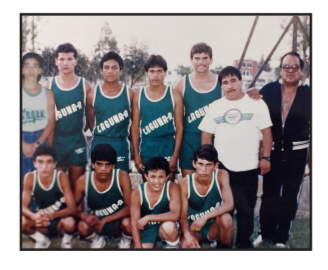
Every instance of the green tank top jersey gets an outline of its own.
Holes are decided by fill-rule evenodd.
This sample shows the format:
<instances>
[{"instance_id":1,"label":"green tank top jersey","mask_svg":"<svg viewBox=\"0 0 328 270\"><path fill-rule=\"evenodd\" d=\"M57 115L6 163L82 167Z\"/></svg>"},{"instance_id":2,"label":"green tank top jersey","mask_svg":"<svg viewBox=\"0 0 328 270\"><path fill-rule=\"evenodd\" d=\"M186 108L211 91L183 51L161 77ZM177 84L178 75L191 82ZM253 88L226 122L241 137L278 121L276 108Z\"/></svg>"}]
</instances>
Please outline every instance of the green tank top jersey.
<instances>
[{"instance_id":1,"label":"green tank top jersey","mask_svg":"<svg viewBox=\"0 0 328 270\"><path fill-rule=\"evenodd\" d=\"M123 194L119 182L119 169L113 169L112 179L109 187L104 192L99 192L94 183L94 172L89 172L86 178L85 197L88 209L90 213L96 215L100 219L104 218L113 214L125 207L124 199L123 198Z\"/></svg>"},{"instance_id":2,"label":"green tank top jersey","mask_svg":"<svg viewBox=\"0 0 328 270\"><path fill-rule=\"evenodd\" d=\"M77 85L69 89L63 89L59 87L57 81L57 77L53 77L50 84L50 88L54 94L56 109L56 122L55 133L64 134L71 134L81 132L84 127L86 94L85 89L85 79L80 76Z\"/></svg>"},{"instance_id":3,"label":"green tank top jersey","mask_svg":"<svg viewBox=\"0 0 328 270\"><path fill-rule=\"evenodd\" d=\"M39 178L37 170L33 172L34 176L32 192L32 196L34 196L37 205L40 212L45 212L49 213L57 211L65 207L65 201L62 190L59 183L59 171L54 170L53 175L53 179L51 185L46 189L42 184Z\"/></svg>"},{"instance_id":4,"label":"green tank top jersey","mask_svg":"<svg viewBox=\"0 0 328 270\"><path fill-rule=\"evenodd\" d=\"M170 136L170 135L175 136L174 110L174 101L171 88L167 87L163 97L158 100L151 100L147 95L145 88L141 89L139 97L140 121L140 130L141 138L156 138Z\"/></svg>"},{"instance_id":5,"label":"green tank top jersey","mask_svg":"<svg viewBox=\"0 0 328 270\"><path fill-rule=\"evenodd\" d=\"M131 118L130 101L128 88L124 85L122 85L122 88L119 94L113 97L106 96L103 92L101 85L98 85L95 92L93 104L95 113L95 124L93 132L94 135L109 138L124 138L128 137L131 122Z\"/></svg>"},{"instance_id":6,"label":"green tank top jersey","mask_svg":"<svg viewBox=\"0 0 328 270\"><path fill-rule=\"evenodd\" d=\"M221 192L217 179L217 170L214 170L212 178L212 182L208 190L207 194L203 196L199 194L195 187L194 178L195 173L188 175L188 222L192 222L200 218L207 213L213 211L218 207L223 204Z\"/></svg>"},{"instance_id":7,"label":"green tank top jersey","mask_svg":"<svg viewBox=\"0 0 328 270\"><path fill-rule=\"evenodd\" d=\"M184 132L195 133L201 133L201 131L197 128L205 115L208 108L209 104L218 99L222 97L222 93L220 85L217 78L217 84L211 89L207 91L199 91L194 88L190 80L190 76L186 74L185 78L183 94L184 108Z\"/></svg>"},{"instance_id":8,"label":"green tank top jersey","mask_svg":"<svg viewBox=\"0 0 328 270\"><path fill-rule=\"evenodd\" d=\"M146 188L148 183L143 183L138 186L140 194L141 214L141 218L147 215L153 215L165 213L170 211L170 207L169 206L170 202L169 189L170 181L166 181L163 187L160 197L153 207L151 209L146 191ZM150 222L143 228L146 229L156 225L160 224L162 222Z\"/></svg>"}]
</instances>

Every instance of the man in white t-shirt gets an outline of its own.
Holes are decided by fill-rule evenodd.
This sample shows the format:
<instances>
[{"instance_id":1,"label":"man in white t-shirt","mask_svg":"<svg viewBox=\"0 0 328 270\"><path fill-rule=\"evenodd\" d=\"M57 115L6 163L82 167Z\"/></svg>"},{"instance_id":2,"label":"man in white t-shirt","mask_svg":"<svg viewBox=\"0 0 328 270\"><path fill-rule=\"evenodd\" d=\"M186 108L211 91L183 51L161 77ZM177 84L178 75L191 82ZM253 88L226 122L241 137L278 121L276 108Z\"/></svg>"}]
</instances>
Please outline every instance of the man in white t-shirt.
<instances>
[{"instance_id":1,"label":"man in white t-shirt","mask_svg":"<svg viewBox=\"0 0 328 270\"><path fill-rule=\"evenodd\" d=\"M242 92L242 79L240 71L236 67L228 66L222 70L219 76L219 80L224 94L224 97L211 103L207 112L199 127L202 132L202 139L201 144L211 144L213 133L215 136L214 145L218 152L218 156L220 163L219 168L224 169L228 171L236 209L237 211L237 229L236 248L252 248L250 237L253 233L254 215L254 209L256 201L256 196L258 184L258 178L259 170L262 175L270 171L270 158L272 142L271 128L272 124L268 108L264 101L260 100L253 100ZM260 137L261 132L263 136L263 158L259 161L258 157Z\"/></svg>"}]
</instances>

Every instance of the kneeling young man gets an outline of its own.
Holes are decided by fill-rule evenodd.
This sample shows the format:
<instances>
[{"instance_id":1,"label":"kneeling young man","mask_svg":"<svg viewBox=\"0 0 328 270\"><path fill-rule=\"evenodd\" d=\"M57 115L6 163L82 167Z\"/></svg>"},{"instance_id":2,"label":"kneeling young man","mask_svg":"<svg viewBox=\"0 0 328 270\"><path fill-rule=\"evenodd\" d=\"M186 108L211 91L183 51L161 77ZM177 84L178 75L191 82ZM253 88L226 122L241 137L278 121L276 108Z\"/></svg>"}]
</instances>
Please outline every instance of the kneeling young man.
<instances>
[{"instance_id":1,"label":"kneeling young man","mask_svg":"<svg viewBox=\"0 0 328 270\"><path fill-rule=\"evenodd\" d=\"M179 234L176 223L180 217L180 189L178 185L168 180L170 172L169 164L165 158L157 156L149 159L145 166L145 176L148 182L141 184L132 192L131 203L131 214L132 232L135 248L153 248L159 237L162 241L164 248L179 248Z\"/></svg>"},{"instance_id":2,"label":"kneeling young man","mask_svg":"<svg viewBox=\"0 0 328 270\"><path fill-rule=\"evenodd\" d=\"M213 241L220 238L221 248L230 248L233 236L233 222L232 217L229 213L233 208L234 203L231 189L229 183L229 176L227 172L223 170L216 170L218 165L218 154L215 148L211 145L203 145L196 150L194 156L193 163L196 173L188 175L181 180L180 184L182 205L180 223L183 235L181 238L181 248L200 248L200 242Z\"/></svg>"},{"instance_id":3,"label":"kneeling young man","mask_svg":"<svg viewBox=\"0 0 328 270\"><path fill-rule=\"evenodd\" d=\"M51 242L48 237L55 235L58 233L64 233L61 245L61 248L71 248L71 244L72 234L75 228L75 221L73 217L75 215L76 209L73 194L70 188L70 184L67 175L63 172L55 170L56 162L56 155L54 149L49 146L39 146L33 154L35 171L27 173L24 178L23 192L22 197L22 231L36 241L35 248L43 249L48 248ZM28 208L32 195L35 199L38 211L35 213Z\"/></svg>"},{"instance_id":4,"label":"kneeling young man","mask_svg":"<svg viewBox=\"0 0 328 270\"><path fill-rule=\"evenodd\" d=\"M130 248L131 241L130 204L131 191L130 180L128 173L124 171L115 168L117 160L117 154L113 147L107 144L97 144L91 152L91 160L94 171L88 172L79 178L75 190L75 199L78 206L77 216L80 220L77 227L80 235L91 241L90 247L95 249L104 247L106 243L104 236L110 238L114 236L122 234L122 238L118 246L120 248ZM85 205L85 210L82 209Z\"/></svg>"}]
</instances>

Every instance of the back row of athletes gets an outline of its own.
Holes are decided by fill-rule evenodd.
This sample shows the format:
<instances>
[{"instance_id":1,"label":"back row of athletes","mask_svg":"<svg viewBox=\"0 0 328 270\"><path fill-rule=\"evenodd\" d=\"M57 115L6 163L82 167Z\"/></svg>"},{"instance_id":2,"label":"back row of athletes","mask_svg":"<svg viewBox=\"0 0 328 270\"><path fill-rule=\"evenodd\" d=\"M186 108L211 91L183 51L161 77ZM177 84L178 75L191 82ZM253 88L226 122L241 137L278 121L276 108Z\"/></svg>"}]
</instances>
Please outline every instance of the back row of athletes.
<instances>
[{"instance_id":1,"label":"back row of athletes","mask_svg":"<svg viewBox=\"0 0 328 270\"><path fill-rule=\"evenodd\" d=\"M191 54L191 61L194 66L194 72L179 81L173 90L163 84L167 69L166 61L160 56L150 55L145 64L146 75L150 85L136 92L119 83L119 78L123 68L122 58L112 51L103 56L100 65L105 82L93 91L89 83L73 73L77 62L77 52L71 44L60 45L56 51L56 64L59 70L59 75L46 82L48 96L54 96L54 101L48 98L48 116L43 108L36 110L34 107L23 109L23 151L27 159L23 156L23 163L31 157L37 146L43 143L55 127L53 142L49 140L57 154L57 169L63 171L68 170L71 186L76 191L77 181L84 173L88 154L87 146L83 132L85 111L89 127L93 132L91 151L99 144L108 143L113 146L117 155L116 168L130 172L130 147L128 137L132 118L131 132L135 163L139 172L145 173L144 165L153 156L163 156L169 163L171 181L177 169L178 158L183 177L198 172L193 161L194 153L201 144L212 144L215 133L215 148L219 151L220 169L228 171L234 200L234 207L238 210L236 248L252 248L250 240L253 230L254 209L256 200L258 166L261 174L265 174L270 171L270 157L272 144L271 121L268 108L262 100L254 101L242 93L242 78L239 70L233 67L227 67L217 76L209 71L209 67L212 62L212 50L208 45L201 43L192 47ZM281 199L281 211L287 211L286 215L280 215L284 220L279 222L276 216L273 222L262 224L272 236L276 234L274 242L285 247L289 236L290 227L297 208L297 194L306 160L309 135L309 88L299 89L300 72L304 65L297 53L288 53L282 57L280 66L283 83L272 83L264 93L276 126L273 131L276 139L274 146L277 150L276 154L286 153L289 157L277 158L275 161L299 158L299 162L291 169L287 166L288 181L292 180L298 182L287 189L287 197ZM25 55L23 59L24 94L23 103L47 91L42 87L32 87L32 77L41 74L41 64ZM280 193L270 194L272 188L268 186L267 192L266 214L273 212ZM286 119L296 94L296 90L299 95L297 106L303 109L291 116L284 133L278 131L284 128ZM263 159L258 160L259 133L263 134ZM42 118L48 118L47 126L43 130L35 128L35 123ZM272 175L271 187L277 179L283 180L285 174L277 171L278 175ZM194 230L199 231L205 224L198 224L204 220L197 216ZM196 193L206 195L207 188L196 188ZM56 124L50 119L53 114L56 105ZM29 126L34 126L31 130L24 130L25 123ZM292 140L297 141L294 155L294 149ZM294 175L290 174L297 168L298 173ZM225 98L221 98L221 85ZM278 184L272 191L280 190ZM258 90L251 91L258 97ZM29 161L33 166L33 157ZM273 218L267 216L266 221Z\"/></svg>"}]
</instances>

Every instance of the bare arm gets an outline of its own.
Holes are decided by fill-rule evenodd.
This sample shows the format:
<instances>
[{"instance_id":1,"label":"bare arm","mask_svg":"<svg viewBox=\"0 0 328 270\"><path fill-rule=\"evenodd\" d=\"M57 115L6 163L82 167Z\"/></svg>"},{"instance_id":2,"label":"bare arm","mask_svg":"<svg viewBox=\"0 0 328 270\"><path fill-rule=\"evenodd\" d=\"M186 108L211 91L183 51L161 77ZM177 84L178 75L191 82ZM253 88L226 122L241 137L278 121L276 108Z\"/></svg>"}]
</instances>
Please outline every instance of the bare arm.
<instances>
[{"instance_id":1,"label":"bare arm","mask_svg":"<svg viewBox=\"0 0 328 270\"><path fill-rule=\"evenodd\" d=\"M182 97L184 85L184 76L182 79L181 77L175 85L174 88L175 92L176 91L180 93Z\"/></svg>"},{"instance_id":2,"label":"bare arm","mask_svg":"<svg viewBox=\"0 0 328 270\"><path fill-rule=\"evenodd\" d=\"M253 99L256 100L258 100L262 98L264 96L260 95L260 94L258 90L258 89L253 87L253 88L248 89L247 92L248 96Z\"/></svg>"},{"instance_id":3,"label":"bare arm","mask_svg":"<svg viewBox=\"0 0 328 270\"><path fill-rule=\"evenodd\" d=\"M140 203L140 195L139 188L136 188L136 189L132 191L131 198L131 205L130 209L131 215L131 219L132 235L134 243L135 248L142 248L141 238L140 234L140 230L138 228L137 223L140 218L141 214Z\"/></svg>"},{"instance_id":4,"label":"bare arm","mask_svg":"<svg viewBox=\"0 0 328 270\"><path fill-rule=\"evenodd\" d=\"M272 138L271 127L269 127L261 130L263 137L262 141L263 149L263 157L270 157L271 153L272 145ZM261 169L261 175L265 174L269 172L271 168L271 162L264 159L261 159L259 162L258 167L262 168Z\"/></svg>"},{"instance_id":5,"label":"bare arm","mask_svg":"<svg viewBox=\"0 0 328 270\"><path fill-rule=\"evenodd\" d=\"M94 127L95 116L93 104L94 94L95 96L95 90L94 92L92 88L88 93L87 95L86 102L86 114L88 122L88 126L89 126L91 132L93 131Z\"/></svg>"},{"instance_id":6,"label":"bare arm","mask_svg":"<svg viewBox=\"0 0 328 270\"><path fill-rule=\"evenodd\" d=\"M138 221L138 225L139 229L143 229L149 222L162 222L171 221L175 222L179 220L180 216L181 203L180 194L180 187L176 184L171 182L169 187L170 199L170 211L165 213L145 216Z\"/></svg>"},{"instance_id":7,"label":"bare arm","mask_svg":"<svg viewBox=\"0 0 328 270\"><path fill-rule=\"evenodd\" d=\"M29 209L29 205L31 200L33 183L33 177L34 177L32 172L28 172L24 177L24 180L22 198L22 212L23 216L35 221L37 220L37 215L34 213Z\"/></svg>"},{"instance_id":8,"label":"bare arm","mask_svg":"<svg viewBox=\"0 0 328 270\"><path fill-rule=\"evenodd\" d=\"M180 152L183 136L183 115L184 111L183 106L183 102L181 94L173 90L173 95L175 104L174 113L174 118L176 131L175 138L175 146L173 154L171 160L169 161L170 169L171 172L175 172L177 168L177 164Z\"/></svg>"},{"instance_id":9,"label":"bare arm","mask_svg":"<svg viewBox=\"0 0 328 270\"><path fill-rule=\"evenodd\" d=\"M224 203L213 211L211 211L192 223L190 230L193 231L200 231L203 226L205 225L208 220L215 218L229 212L233 210L234 204L233 197L231 189L229 182L229 173L224 170L219 170L218 173L217 177L218 179L218 183L220 187L222 196L222 199Z\"/></svg>"},{"instance_id":10,"label":"bare arm","mask_svg":"<svg viewBox=\"0 0 328 270\"><path fill-rule=\"evenodd\" d=\"M92 94L93 90L90 83L86 80L85 81L86 98L85 110L86 120L86 124L84 128L84 132L85 132L90 128L91 132L92 130L90 124L91 126L91 124L88 117L88 110L87 103L89 95L90 95L94 96ZM92 121L92 125L94 124Z\"/></svg>"},{"instance_id":11,"label":"bare arm","mask_svg":"<svg viewBox=\"0 0 328 270\"><path fill-rule=\"evenodd\" d=\"M54 136L54 130L49 134L47 142L49 146L53 146ZM50 87L50 82L48 79L44 84L44 85L46 88L51 90ZM55 112L55 120L56 118L56 110Z\"/></svg>"},{"instance_id":12,"label":"bare arm","mask_svg":"<svg viewBox=\"0 0 328 270\"><path fill-rule=\"evenodd\" d=\"M142 170L144 169L144 165L142 162L139 152L140 131L140 112L139 108L138 103L140 92L141 91L139 91L134 94L133 101L132 122L131 133L132 139L132 143L134 154L135 165L138 170Z\"/></svg>"},{"instance_id":13,"label":"bare arm","mask_svg":"<svg viewBox=\"0 0 328 270\"><path fill-rule=\"evenodd\" d=\"M133 103L135 92L134 90L129 88L128 91L129 91L130 105L131 117L131 121L132 123L133 113ZM131 124L129 132L130 135L129 138L131 142L132 126Z\"/></svg>"},{"instance_id":14,"label":"bare arm","mask_svg":"<svg viewBox=\"0 0 328 270\"><path fill-rule=\"evenodd\" d=\"M203 131L202 130L201 141L201 145L208 144L212 144L212 140L213 134Z\"/></svg>"},{"instance_id":15,"label":"bare arm","mask_svg":"<svg viewBox=\"0 0 328 270\"><path fill-rule=\"evenodd\" d=\"M181 192L181 211L180 224L182 233L186 240L186 246L189 248L200 248L199 242L198 241L191 233L188 220L187 218L188 214L188 178L184 177L180 182L179 184Z\"/></svg>"}]
</instances>

